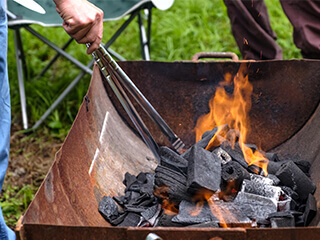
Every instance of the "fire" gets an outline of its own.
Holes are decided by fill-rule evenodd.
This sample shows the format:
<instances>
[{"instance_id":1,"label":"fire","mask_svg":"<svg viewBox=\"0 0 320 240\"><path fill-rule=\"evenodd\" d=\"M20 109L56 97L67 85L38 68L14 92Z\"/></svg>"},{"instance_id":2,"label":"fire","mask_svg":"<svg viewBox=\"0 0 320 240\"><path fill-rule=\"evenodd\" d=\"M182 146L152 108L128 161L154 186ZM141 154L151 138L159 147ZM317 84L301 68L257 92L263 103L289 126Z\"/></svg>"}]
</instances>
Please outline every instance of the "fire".
<instances>
[{"instance_id":1,"label":"fire","mask_svg":"<svg viewBox=\"0 0 320 240\"><path fill-rule=\"evenodd\" d=\"M169 187L167 186L163 186L156 188L154 192L154 195L160 197L161 200L162 198L162 209L164 210L165 214L170 215L174 215L178 214L179 211L174 203L171 202L168 195L169 189Z\"/></svg>"},{"instance_id":2,"label":"fire","mask_svg":"<svg viewBox=\"0 0 320 240\"><path fill-rule=\"evenodd\" d=\"M249 165L256 165L263 169L264 173L267 174L267 166L268 160L258 151L253 152L252 149L245 145L250 128L249 125L249 116L248 114L251 108L251 98L253 87L248 78L246 65L242 64L238 72L232 82L232 78L231 74L226 74L224 81L220 83L216 90L215 96L210 100L209 104L210 112L207 114L200 117L195 128L196 136L196 141L200 140L201 137L204 132L212 129L217 126L221 126L228 124L231 129L239 130L240 134L239 143L245 159ZM219 127L216 134L210 141L206 149L208 150L220 145L222 140L218 139L218 136L223 128ZM233 94L227 93L224 86L229 87L233 85Z\"/></svg>"},{"instance_id":3,"label":"fire","mask_svg":"<svg viewBox=\"0 0 320 240\"><path fill-rule=\"evenodd\" d=\"M191 216L195 216L199 214L201 211L203 207L205 202L207 202L213 215L219 220L219 223L221 227L226 228L228 227L223 216L223 214L220 209L216 204L214 200L215 197L211 191L203 189L204 190L199 191L193 198L193 202L196 202L196 206L192 209L189 210ZM232 216L231 212L229 215Z\"/></svg>"}]
</instances>

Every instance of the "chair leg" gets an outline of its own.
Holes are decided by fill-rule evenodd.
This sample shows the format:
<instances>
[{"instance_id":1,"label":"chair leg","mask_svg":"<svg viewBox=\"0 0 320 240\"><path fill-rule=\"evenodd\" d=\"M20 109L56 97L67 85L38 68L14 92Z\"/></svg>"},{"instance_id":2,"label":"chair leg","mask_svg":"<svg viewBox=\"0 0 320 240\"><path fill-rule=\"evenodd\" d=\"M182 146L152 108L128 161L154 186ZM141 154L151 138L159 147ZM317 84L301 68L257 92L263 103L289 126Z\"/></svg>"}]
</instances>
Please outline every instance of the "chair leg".
<instances>
[{"instance_id":1,"label":"chair leg","mask_svg":"<svg viewBox=\"0 0 320 240\"><path fill-rule=\"evenodd\" d=\"M83 67L81 65L80 69L82 70L80 74L74 79L64 91L58 98L47 110L40 118L32 127L32 129L34 129L38 128L51 113L64 98L76 85L84 76L87 73L92 74L91 66L92 67L94 63L93 59L88 65ZM126 20L116 32L109 40L104 46L107 50L110 46L120 35L126 28L129 24L135 17L138 13L134 13L132 14L131 14L130 18ZM70 59L69 55L67 55L53 44L45 39L30 28L28 26L27 30L41 40L54 49L61 55L66 56L69 61ZM122 56L118 56L119 59Z\"/></svg>"},{"instance_id":2,"label":"chair leg","mask_svg":"<svg viewBox=\"0 0 320 240\"><path fill-rule=\"evenodd\" d=\"M150 60L149 49L148 41L144 25L143 24L143 20L140 12L139 11L138 17L138 21L140 33L140 37L141 51L142 57L143 59L148 61ZM148 10L146 9L145 10L148 14Z\"/></svg>"},{"instance_id":3,"label":"chair leg","mask_svg":"<svg viewBox=\"0 0 320 240\"><path fill-rule=\"evenodd\" d=\"M60 53L56 53L56 54L47 65L38 75L37 77L39 77L43 76L50 67L54 64L61 54ZM73 42L73 38L70 38L63 46L63 47L61 48L64 52L68 46Z\"/></svg>"},{"instance_id":4,"label":"chair leg","mask_svg":"<svg viewBox=\"0 0 320 240\"><path fill-rule=\"evenodd\" d=\"M24 64L25 62L23 48L21 38L20 28L14 30L15 55L16 59L18 77L19 85L20 99L22 115L23 127L24 129L28 129L28 121L26 105L26 98L24 84Z\"/></svg>"}]
</instances>

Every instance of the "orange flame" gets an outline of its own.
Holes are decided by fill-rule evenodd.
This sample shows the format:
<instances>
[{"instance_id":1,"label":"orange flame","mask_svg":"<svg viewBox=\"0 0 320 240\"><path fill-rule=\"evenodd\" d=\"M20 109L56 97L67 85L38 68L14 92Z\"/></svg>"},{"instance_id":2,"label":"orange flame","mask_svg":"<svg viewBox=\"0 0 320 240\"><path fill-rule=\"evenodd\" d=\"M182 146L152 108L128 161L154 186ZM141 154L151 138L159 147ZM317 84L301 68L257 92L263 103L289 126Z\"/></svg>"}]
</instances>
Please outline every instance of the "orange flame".
<instances>
[{"instance_id":1,"label":"orange flame","mask_svg":"<svg viewBox=\"0 0 320 240\"><path fill-rule=\"evenodd\" d=\"M228 124L231 129L236 129L240 131L239 143L245 159L249 165L253 164L262 168L267 175L267 166L268 160L258 151L253 152L251 148L246 147L245 143L247 138L248 132L250 131L248 114L251 108L251 98L253 87L251 83L250 83L246 74L247 69L245 64L241 64L240 68L233 80L231 74L226 74L224 81L220 83L216 90L215 96L209 101L210 112L207 114L200 117L195 128L196 136L196 141L200 140L201 137L204 132L212 129L217 126ZM208 150L221 144L221 140L216 141L222 129L220 126L216 134L210 141L206 149ZM230 86L234 85L233 95L226 92L224 86Z\"/></svg>"},{"instance_id":2,"label":"orange flame","mask_svg":"<svg viewBox=\"0 0 320 240\"><path fill-rule=\"evenodd\" d=\"M154 195L160 197L161 200L162 198L162 202L161 204L165 214L170 215L174 215L178 214L179 211L174 203L171 202L168 195L169 189L169 187L167 186L163 186L156 188L154 192Z\"/></svg>"},{"instance_id":3,"label":"orange flame","mask_svg":"<svg viewBox=\"0 0 320 240\"><path fill-rule=\"evenodd\" d=\"M215 203L213 198L213 194L212 192L208 190L202 189L203 190L199 190L197 194L193 196L193 201L196 202L196 206L192 209L189 209L189 213L191 216L195 216L199 214L201 212L205 202L207 202L213 215L219 220L219 223L221 227L225 228L228 226L227 225L224 219L223 214L220 209ZM228 215L232 215L231 213Z\"/></svg>"}]
</instances>

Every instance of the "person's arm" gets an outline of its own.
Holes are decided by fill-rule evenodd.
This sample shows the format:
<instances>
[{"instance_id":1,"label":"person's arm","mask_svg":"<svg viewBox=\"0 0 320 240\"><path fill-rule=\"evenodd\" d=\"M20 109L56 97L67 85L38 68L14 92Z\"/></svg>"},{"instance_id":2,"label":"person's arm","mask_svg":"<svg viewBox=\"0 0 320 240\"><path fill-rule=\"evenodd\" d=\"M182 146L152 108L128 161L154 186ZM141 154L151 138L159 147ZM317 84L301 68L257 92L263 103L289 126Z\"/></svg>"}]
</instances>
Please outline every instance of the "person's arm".
<instances>
[{"instance_id":1,"label":"person's arm","mask_svg":"<svg viewBox=\"0 0 320 240\"><path fill-rule=\"evenodd\" d=\"M101 42L103 31L103 11L101 10L91 3L85 0L52 0L55 2L57 11L63 20L63 27L66 32L79 43L82 44L91 43L90 47L87 49L87 53L90 54L99 47L99 45Z\"/></svg>"}]
</instances>

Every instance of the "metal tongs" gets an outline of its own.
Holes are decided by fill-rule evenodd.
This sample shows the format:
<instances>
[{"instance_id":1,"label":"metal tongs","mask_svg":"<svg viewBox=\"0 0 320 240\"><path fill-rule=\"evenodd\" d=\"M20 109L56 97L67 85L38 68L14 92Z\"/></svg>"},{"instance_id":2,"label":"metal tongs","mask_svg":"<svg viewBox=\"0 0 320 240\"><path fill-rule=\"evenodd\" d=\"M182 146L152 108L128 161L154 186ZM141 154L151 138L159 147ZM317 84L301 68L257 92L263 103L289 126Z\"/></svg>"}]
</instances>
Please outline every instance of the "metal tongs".
<instances>
[{"instance_id":1,"label":"metal tongs","mask_svg":"<svg viewBox=\"0 0 320 240\"><path fill-rule=\"evenodd\" d=\"M139 104L142 108L148 115L158 126L163 133L164 133L171 143L173 148L180 154L185 145L182 141L171 129L159 114L144 96L131 80L101 44L98 49L92 54L94 59L99 67L103 75L106 79L112 89L123 107L137 129L144 141L152 152L157 160L160 161L159 152L159 147L153 138L151 134L138 113L130 100L127 95L122 86L124 86Z\"/></svg>"}]
</instances>

